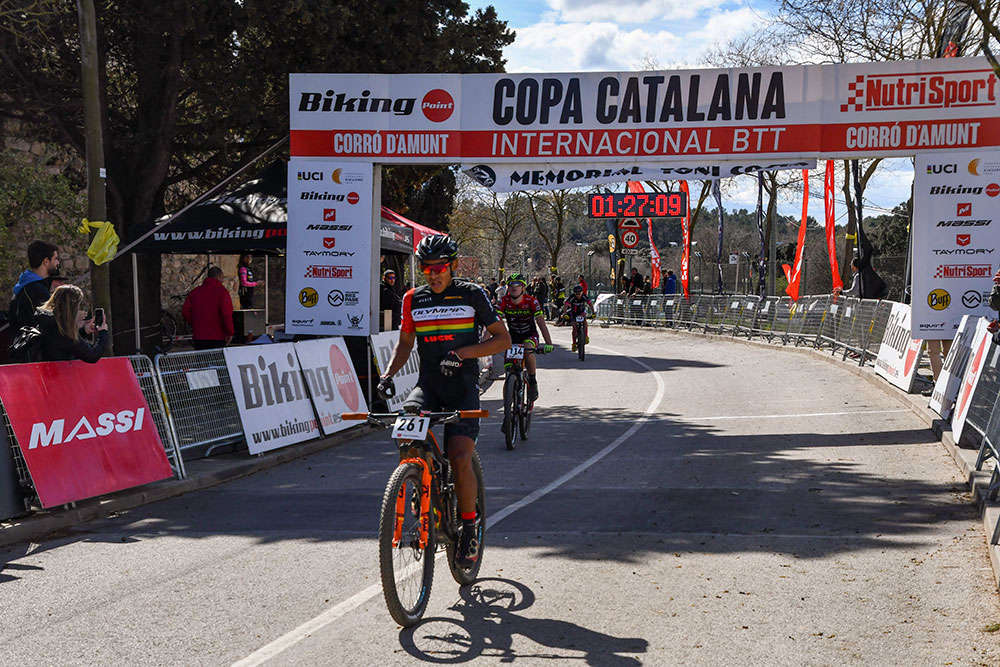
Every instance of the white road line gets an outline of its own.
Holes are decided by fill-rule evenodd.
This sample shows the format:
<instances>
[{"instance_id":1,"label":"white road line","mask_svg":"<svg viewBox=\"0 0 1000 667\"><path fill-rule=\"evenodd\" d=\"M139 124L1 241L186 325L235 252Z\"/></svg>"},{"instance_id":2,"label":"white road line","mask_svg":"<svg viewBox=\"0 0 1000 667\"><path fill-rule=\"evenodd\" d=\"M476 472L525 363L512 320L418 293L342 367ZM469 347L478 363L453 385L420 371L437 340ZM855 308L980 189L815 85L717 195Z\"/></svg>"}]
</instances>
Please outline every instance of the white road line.
<instances>
[{"instance_id":1,"label":"white road line","mask_svg":"<svg viewBox=\"0 0 1000 667\"><path fill-rule=\"evenodd\" d=\"M583 472L604 458L628 439L648 420L648 416L658 407L665 393L665 385L658 372L644 362L611 349L591 345L590 347L611 354L625 356L651 373L657 384L656 394L641 416L620 436L608 445L554 481L538 489L516 502L491 515L487 523L487 529L520 509L536 501ZM260 665L271 659L362 605L381 592L381 584L373 584L283 635L244 658L234 663L234 667L248 667ZM410 565L405 577L415 571L418 564ZM437 557L441 557L445 552L440 552Z\"/></svg>"},{"instance_id":2,"label":"white road line","mask_svg":"<svg viewBox=\"0 0 1000 667\"><path fill-rule=\"evenodd\" d=\"M672 418L676 421L683 422L718 421L718 420L763 419L785 419L819 417L873 414L884 414L910 412L907 408L890 410L847 411L837 412L806 413L784 414L760 415L742 415L726 416L683 417Z\"/></svg>"}]
</instances>

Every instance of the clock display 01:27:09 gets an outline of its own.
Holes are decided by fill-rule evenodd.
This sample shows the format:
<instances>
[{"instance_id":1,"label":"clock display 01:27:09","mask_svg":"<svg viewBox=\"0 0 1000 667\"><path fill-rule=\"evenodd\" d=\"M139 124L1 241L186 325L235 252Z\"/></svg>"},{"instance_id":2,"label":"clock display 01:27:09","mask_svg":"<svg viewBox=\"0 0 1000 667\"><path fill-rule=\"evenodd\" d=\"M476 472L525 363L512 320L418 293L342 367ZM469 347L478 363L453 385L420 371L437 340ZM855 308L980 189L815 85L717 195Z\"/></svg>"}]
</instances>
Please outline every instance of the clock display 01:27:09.
<instances>
[{"instance_id":1,"label":"clock display 01:27:09","mask_svg":"<svg viewBox=\"0 0 1000 667\"><path fill-rule=\"evenodd\" d=\"M659 193L623 193L595 194L589 195L588 208L589 218L610 218L681 217L686 214L686 195L682 192Z\"/></svg>"}]
</instances>

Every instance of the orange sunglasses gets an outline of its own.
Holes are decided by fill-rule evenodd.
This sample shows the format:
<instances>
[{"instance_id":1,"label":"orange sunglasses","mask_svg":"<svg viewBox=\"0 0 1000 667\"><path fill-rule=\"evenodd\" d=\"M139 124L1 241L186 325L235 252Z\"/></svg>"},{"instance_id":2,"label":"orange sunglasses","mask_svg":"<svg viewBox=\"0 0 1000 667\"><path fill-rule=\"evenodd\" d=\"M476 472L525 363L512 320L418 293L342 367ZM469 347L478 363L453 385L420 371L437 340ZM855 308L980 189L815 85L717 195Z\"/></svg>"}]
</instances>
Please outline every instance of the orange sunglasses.
<instances>
[{"instance_id":1,"label":"orange sunglasses","mask_svg":"<svg viewBox=\"0 0 1000 667\"><path fill-rule=\"evenodd\" d=\"M426 275L443 273L447 269L450 267L450 262L445 261L445 262L430 264L421 264L421 272Z\"/></svg>"}]
</instances>

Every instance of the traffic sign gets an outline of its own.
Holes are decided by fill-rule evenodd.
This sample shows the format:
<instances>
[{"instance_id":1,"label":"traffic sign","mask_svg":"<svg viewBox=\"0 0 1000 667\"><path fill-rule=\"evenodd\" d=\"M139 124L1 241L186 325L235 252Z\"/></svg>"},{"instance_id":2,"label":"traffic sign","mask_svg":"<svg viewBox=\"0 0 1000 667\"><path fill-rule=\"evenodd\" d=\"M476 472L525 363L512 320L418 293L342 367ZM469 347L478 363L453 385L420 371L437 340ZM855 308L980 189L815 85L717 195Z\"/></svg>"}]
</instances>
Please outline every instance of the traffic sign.
<instances>
[{"instance_id":1,"label":"traffic sign","mask_svg":"<svg viewBox=\"0 0 1000 667\"><path fill-rule=\"evenodd\" d=\"M641 229L641 225L637 219L631 218L622 219L618 226L619 229Z\"/></svg>"},{"instance_id":2,"label":"traffic sign","mask_svg":"<svg viewBox=\"0 0 1000 667\"><path fill-rule=\"evenodd\" d=\"M622 231L621 238L622 245L626 248L634 248L638 245L639 239L639 235L635 230L630 229Z\"/></svg>"},{"instance_id":3,"label":"traffic sign","mask_svg":"<svg viewBox=\"0 0 1000 667\"><path fill-rule=\"evenodd\" d=\"M627 248L627 247L621 249L621 254L624 255L637 255L638 253L638 249L636 248Z\"/></svg>"}]
</instances>

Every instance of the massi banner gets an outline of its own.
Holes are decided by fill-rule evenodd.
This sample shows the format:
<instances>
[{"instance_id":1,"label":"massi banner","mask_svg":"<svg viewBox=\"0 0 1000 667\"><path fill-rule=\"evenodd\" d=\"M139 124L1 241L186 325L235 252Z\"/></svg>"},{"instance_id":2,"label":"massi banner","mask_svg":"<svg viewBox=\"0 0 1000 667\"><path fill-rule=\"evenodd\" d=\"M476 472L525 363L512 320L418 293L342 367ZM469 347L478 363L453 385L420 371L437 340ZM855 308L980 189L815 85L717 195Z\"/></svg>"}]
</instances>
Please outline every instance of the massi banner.
<instances>
[{"instance_id":1,"label":"massi banner","mask_svg":"<svg viewBox=\"0 0 1000 667\"><path fill-rule=\"evenodd\" d=\"M723 69L541 74L290 74L290 155L364 160L374 162L451 162L488 163L689 160L695 158L709 160L908 155L929 150L981 148L1000 145L997 78L984 57L938 60Z\"/></svg>"},{"instance_id":2,"label":"massi banner","mask_svg":"<svg viewBox=\"0 0 1000 667\"><path fill-rule=\"evenodd\" d=\"M989 317L993 314L988 305L993 276L1000 265L1000 207L1000 150L916 156L915 167L912 249L912 295L914 332L926 338L951 340L963 316Z\"/></svg>"},{"instance_id":3,"label":"massi banner","mask_svg":"<svg viewBox=\"0 0 1000 667\"><path fill-rule=\"evenodd\" d=\"M373 169L371 164L347 163L325 160L292 159L288 166L288 214L286 260L286 291L285 332L294 334L367 336L377 321L374 317L371 286L378 283L372 253L378 251L380 227L373 224Z\"/></svg>"},{"instance_id":4,"label":"massi banner","mask_svg":"<svg viewBox=\"0 0 1000 667\"><path fill-rule=\"evenodd\" d=\"M318 437L320 430L294 348L292 343L224 348L224 355L250 454L257 454Z\"/></svg>"},{"instance_id":5,"label":"massi banner","mask_svg":"<svg viewBox=\"0 0 1000 667\"><path fill-rule=\"evenodd\" d=\"M601 165L592 163L472 164L462 165L462 170L481 185L497 192L552 190L616 183L624 180L637 181L690 179L695 180L714 180L763 171L774 171L794 169L815 169L817 164L815 159L771 160L755 163L733 161L713 163L702 161L686 163L630 163Z\"/></svg>"},{"instance_id":6,"label":"massi banner","mask_svg":"<svg viewBox=\"0 0 1000 667\"><path fill-rule=\"evenodd\" d=\"M367 408L362 390L343 338L334 337L295 342L294 346L310 397L324 435L330 435L356 425L356 421L342 421L341 414L345 412L366 412Z\"/></svg>"}]
</instances>

